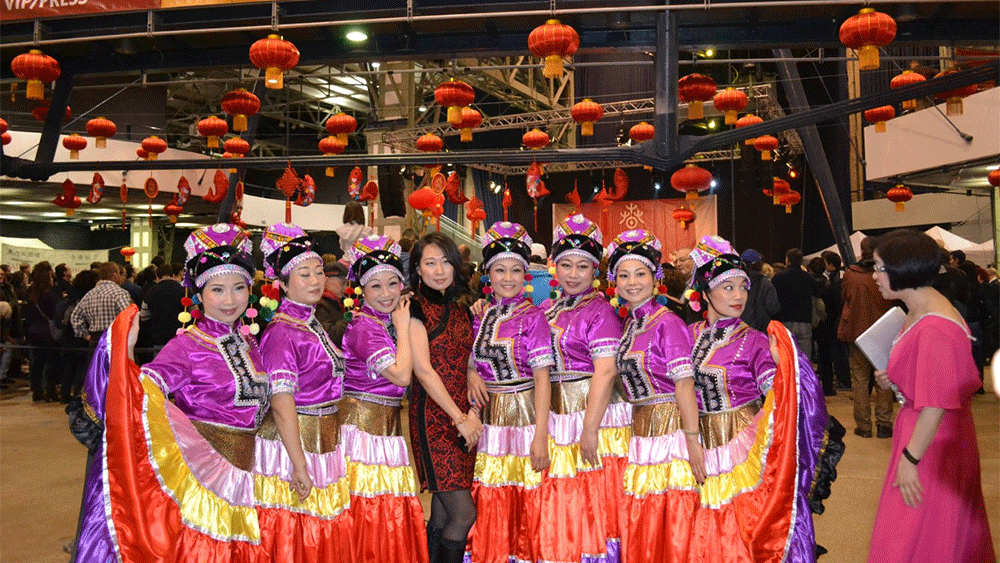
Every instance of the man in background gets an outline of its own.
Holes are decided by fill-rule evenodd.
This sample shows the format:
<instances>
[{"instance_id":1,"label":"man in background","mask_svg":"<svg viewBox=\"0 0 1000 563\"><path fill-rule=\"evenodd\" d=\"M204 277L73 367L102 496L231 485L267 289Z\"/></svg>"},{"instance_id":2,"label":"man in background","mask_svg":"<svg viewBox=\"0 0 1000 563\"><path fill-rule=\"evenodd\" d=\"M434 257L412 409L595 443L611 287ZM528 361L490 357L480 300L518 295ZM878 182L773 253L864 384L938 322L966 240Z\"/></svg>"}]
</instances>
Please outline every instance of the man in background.
<instances>
[{"instance_id":1,"label":"man in background","mask_svg":"<svg viewBox=\"0 0 1000 563\"><path fill-rule=\"evenodd\" d=\"M775 274L771 281L777 294L780 304L780 308L773 318L779 321L795 336L799 349L811 358L812 354L812 299L816 292L816 287L812 276L802 268L803 252L796 247L786 252L785 270Z\"/></svg>"},{"instance_id":2,"label":"man in background","mask_svg":"<svg viewBox=\"0 0 1000 563\"><path fill-rule=\"evenodd\" d=\"M120 286L124 279L119 265L112 262L105 262L98 269L100 280L80 301L71 315L71 324L77 337L87 339L93 349L101 333L107 329L119 313L127 308L133 302L131 297L127 291Z\"/></svg>"},{"instance_id":3,"label":"man in background","mask_svg":"<svg viewBox=\"0 0 1000 563\"><path fill-rule=\"evenodd\" d=\"M180 263L160 265L156 271L156 281L141 304L140 319L140 332L139 341L141 347L157 347L164 346L169 340L175 336L177 329L183 325L177 317L184 309L182 302L185 293L182 285L184 270Z\"/></svg>"},{"instance_id":4,"label":"man in background","mask_svg":"<svg viewBox=\"0 0 1000 563\"><path fill-rule=\"evenodd\" d=\"M326 280L323 294L315 309L315 316L326 331L331 340L340 348L347 322L344 318L345 309L342 303L347 285L348 270L344 264L335 260L324 262L324 272Z\"/></svg>"}]
</instances>

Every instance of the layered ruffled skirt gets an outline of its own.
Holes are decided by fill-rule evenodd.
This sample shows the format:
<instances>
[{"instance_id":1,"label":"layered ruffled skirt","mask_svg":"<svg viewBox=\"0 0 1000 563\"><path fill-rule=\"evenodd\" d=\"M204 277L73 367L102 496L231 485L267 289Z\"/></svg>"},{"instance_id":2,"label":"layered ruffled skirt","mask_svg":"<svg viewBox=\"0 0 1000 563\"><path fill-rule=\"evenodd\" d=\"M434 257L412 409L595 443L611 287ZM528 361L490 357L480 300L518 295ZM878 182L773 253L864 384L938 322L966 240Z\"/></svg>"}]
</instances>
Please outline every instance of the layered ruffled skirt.
<instances>
[{"instance_id":1,"label":"layered ruffled skirt","mask_svg":"<svg viewBox=\"0 0 1000 563\"><path fill-rule=\"evenodd\" d=\"M472 494L477 510L477 519L470 533L466 560L478 563L534 562L539 560L540 510L542 473L535 472L531 466L530 451L535 432L534 388L515 392L489 392L489 404L482 412L483 430L478 446Z\"/></svg>"},{"instance_id":2,"label":"layered ruffled skirt","mask_svg":"<svg viewBox=\"0 0 1000 563\"><path fill-rule=\"evenodd\" d=\"M340 441L340 423L335 404L320 410L312 409L298 414L298 425L308 470L315 486L304 502L289 488L292 472L292 464L278 434L272 414L267 415L257 435L254 474L260 526L264 531L262 542L274 561L317 562L351 561L353 557L351 538L353 526L349 510L350 500L345 456Z\"/></svg>"},{"instance_id":3,"label":"layered ruffled skirt","mask_svg":"<svg viewBox=\"0 0 1000 563\"><path fill-rule=\"evenodd\" d=\"M623 516L626 500L622 484L631 433L631 405L620 400L616 393L605 414L598 433L598 452L602 464L595 467L582 461L580 447L590 379L552 383L552 396L549 420L549 444L550 466L541 484L540 560L548 562L620 562L621 532L625 524Z\"/></svg>"},{"instance_id":4,"label":"layered ruffled skirt","mask_svg":"<svg viewBox=\"0 0 1000 563\"><path fill-rule=\"evenodd\" d=\"M350 516L353 521L352 541L354 548L354 561L369 563L426 563L428 559L427 542L423 511L417 495L417 483L415 473L410 463L406 441L400 433L400 406L375 403L347 396L340 402L341 437L347 464L347 481L351 499Z\"/></svg>"}]
</instances>

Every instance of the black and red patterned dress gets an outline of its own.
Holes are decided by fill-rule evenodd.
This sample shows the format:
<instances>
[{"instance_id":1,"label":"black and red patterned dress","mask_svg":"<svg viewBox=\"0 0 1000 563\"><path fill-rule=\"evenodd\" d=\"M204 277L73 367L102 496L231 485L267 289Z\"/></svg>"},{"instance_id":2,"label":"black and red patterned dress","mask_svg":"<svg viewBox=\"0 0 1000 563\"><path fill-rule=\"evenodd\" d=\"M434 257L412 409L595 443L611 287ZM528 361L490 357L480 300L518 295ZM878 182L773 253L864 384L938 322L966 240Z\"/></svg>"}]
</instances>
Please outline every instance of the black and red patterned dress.
<instances>
[{"instance_id":1,"label":"black and red patterned dress","mask_svg":"<svg viewBox=\"0 0 1000 563\"><path fill-rule=\"evenodd\" d=\"M409 412L409 425L414 456L422 490L441 492L471 489L476 453L465 450L465 443L449 415L430 397L415 377L411 386L412 400ZM462 412L468 412L470 408L466 379L468 362L474 339L471 313L467 307L456 302L451 290L444 294L421 285L411 300L411 316L421 321L427 330L431 365L440 377L451 397Z\"/></svg>"}]
</instances>

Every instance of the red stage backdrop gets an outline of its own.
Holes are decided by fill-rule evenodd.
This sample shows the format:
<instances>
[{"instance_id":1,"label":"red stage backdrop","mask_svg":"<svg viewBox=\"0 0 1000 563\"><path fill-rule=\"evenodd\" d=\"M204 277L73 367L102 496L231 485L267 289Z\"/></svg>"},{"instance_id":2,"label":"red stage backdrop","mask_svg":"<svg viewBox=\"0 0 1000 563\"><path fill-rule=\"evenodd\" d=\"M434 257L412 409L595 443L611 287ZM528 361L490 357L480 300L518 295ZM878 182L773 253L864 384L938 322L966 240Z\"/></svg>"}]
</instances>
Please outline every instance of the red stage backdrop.
<instances>
[{"instance_id":1,"label":"red stage backdrop","mask_svg":"<svg viewBox=\"0 0 1000 563\"><path fill-rule=\"evenodd\" d=\"M601 229L605 246L623 231L639 228L652 232L660 241L663 247L664 261L668 260L673 252L680 248L691 248L702 236L717 234L716 196L703 196L693 202L682 199L664 199L614 202L603 213L598 203L581 204L581 211L585 217L598 223ZM685 204L696 214L695 222L687 224L686 230L672 218L673 211ZM573 206L569 204L553 204L553 224L557 224L573 212Z\"/></svg>"}]
</instances>

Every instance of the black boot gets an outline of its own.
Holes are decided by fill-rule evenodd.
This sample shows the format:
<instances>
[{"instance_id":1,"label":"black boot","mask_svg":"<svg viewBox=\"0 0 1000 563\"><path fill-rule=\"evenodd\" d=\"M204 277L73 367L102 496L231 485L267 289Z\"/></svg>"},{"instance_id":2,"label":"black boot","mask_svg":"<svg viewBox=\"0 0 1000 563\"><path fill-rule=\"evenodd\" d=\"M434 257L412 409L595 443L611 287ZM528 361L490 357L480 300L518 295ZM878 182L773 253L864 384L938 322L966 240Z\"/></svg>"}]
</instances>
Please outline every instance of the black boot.
<instances>
[{"instance_id":1,"label":"black boot","mask_svg":"<svg viewBox=\"0 0 1000 563\"><path fill-rule=\"evenodd\" d=\"M426 529L427 533L427 540L429 560L431 563L435 562L439 552L441 539L443 530L439 528L435 528L428 525Z\"/></svg>"},{"instance_id":2,"label":"black boot","mask_svg":"<svg viewBox=\"0 0 1000 563\"><path fill-rule=\"evenodd\" d=\"M464 559L466 543L462 541L449 540L445 538L441 538L436 559L430 559L431 563L462 563Z\"/></svg>"}]
</instances>

